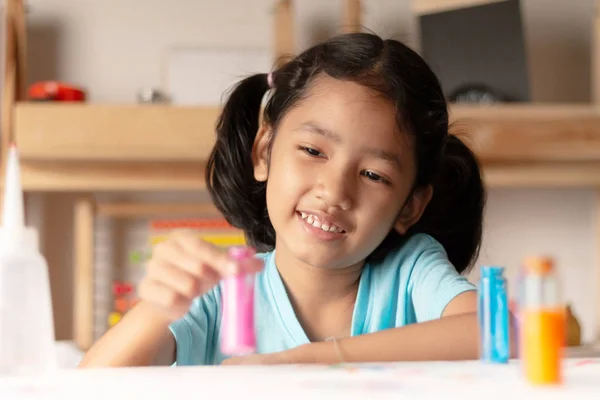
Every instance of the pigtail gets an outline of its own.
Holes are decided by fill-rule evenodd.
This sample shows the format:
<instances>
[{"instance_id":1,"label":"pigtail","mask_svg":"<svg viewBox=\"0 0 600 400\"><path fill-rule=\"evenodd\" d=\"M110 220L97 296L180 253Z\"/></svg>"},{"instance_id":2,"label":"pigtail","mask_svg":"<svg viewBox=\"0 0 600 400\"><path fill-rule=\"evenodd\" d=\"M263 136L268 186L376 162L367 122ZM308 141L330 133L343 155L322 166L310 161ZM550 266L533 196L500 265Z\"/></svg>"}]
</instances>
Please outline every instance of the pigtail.
<instances>
[{"instance_id":1,"label":"pigtail","mask_svg":"<svg viewBox=\"0 0 600 400\"><path fill-rule=\"evenodd\" d=\"M467 272L472 266L478 257L482 234L482 224L486 193L479 164L474 154L457 136L451 134L446 137L439 173L433 183L433 196L421 218L409 232L414 233L420 232L429 234L441 243L447 252L449 260L453 263L458 272Z\"/></svg>"},{"instance_id":2,"label":"pigtail","mask_svg":"<svg viewBox=\"0 0 600 400\"><path fill-rule=\"evenodd\" d=\"M236 85L230 94L216 125L216 142L207 162L206 175L207 188L215 205L231 225L244 231L248 242L260 251L271 250L274 246L274 230L268 217L266 203L266 183L255 181L252 157L252 149L259 126L262 99L269 88L266 74L256 74L245 79Z\"/></svg>"}]
</instances>

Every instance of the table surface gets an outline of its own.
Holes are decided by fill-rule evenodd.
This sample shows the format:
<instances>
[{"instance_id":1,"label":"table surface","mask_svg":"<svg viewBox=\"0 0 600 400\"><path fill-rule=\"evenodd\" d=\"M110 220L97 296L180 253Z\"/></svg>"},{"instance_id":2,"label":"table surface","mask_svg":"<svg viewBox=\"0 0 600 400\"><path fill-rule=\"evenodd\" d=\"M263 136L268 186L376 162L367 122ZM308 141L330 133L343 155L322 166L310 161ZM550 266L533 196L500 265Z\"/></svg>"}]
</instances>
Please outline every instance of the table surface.
<instances>
[{"instance_id":1,"label":"table surface","mask_svg":"<svg viewBox=\"0 0 600 400\"><path fill-rule=\"evenodd\" d=\"M511 400L509 396L513 395L515 399L600 399L600 358L565 359L564 364L565 383L557 387L541 388L533 387L523 380L518 360L505 365L490 365L478 361L458 362L434 362L325 366L305 365L237 367L156 367L88 370L63 369L51 377L0 377L0 399L36 400L49 398L66 399L105 399L188 398L192 397L203 398L237 395L246 398L301 400L318 398L335 399L406 399L449 398L474 399L496 399Z\"/></svg>"}]
</instances>

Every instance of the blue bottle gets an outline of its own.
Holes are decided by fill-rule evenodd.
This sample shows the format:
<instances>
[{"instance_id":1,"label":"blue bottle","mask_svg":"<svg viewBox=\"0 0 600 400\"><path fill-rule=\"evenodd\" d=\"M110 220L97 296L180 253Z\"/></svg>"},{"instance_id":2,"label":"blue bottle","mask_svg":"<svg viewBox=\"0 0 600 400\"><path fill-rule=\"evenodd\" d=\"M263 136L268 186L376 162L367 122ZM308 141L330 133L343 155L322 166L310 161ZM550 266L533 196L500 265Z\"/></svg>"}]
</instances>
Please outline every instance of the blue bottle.
<instances>
[{"instance_id":1,"label":"blue bottle","mask_svg":"<svg viewBox=\"0 0 600 400\"><path fill-rule=\"evenodd\" d=\"M507 363L510 357L509 316L509 307L507 291L507 284L504 274L504 268L496 266L486 266L481 268L481 277L478 291L479 299L479 317L481 348L481 359L486 362L495 363Z\"/></svg>"}]
</instances>

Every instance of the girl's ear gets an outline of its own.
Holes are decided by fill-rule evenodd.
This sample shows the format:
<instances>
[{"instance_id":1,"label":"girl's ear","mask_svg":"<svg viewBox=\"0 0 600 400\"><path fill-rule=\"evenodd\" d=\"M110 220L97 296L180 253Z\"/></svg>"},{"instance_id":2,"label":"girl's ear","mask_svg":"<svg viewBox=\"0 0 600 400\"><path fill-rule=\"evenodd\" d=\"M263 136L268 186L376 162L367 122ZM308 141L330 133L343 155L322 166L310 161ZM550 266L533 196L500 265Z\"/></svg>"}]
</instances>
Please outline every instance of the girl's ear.
<instances>
[{"instance_id":1,"label":"girl's ear","mask_svg":"<svg viewBox=\"0 0 600 400\"><path fill-rule=\"evenodd\" d=\"M427 185L426 187L420 188L415 190L408 201L405 205L396 221L394 227L399 234L404 235L408 230L411 227L420 219L431 199L433 195L433 189L431 185Z\"/></svg>"},{"instance_id":2,"label":"girl's ear","mask_svg":"<svg viewBox=\"0 0 600 400\"><path fill-rule=\"evenodd\" d=\"M255 138L252 150L252 158L254 169L254 176L257 181L262 182L266 182L268 175L268 156L269 144L271 137L272 128L264 123L259 129Z\"/></svg>"}]
</instances>

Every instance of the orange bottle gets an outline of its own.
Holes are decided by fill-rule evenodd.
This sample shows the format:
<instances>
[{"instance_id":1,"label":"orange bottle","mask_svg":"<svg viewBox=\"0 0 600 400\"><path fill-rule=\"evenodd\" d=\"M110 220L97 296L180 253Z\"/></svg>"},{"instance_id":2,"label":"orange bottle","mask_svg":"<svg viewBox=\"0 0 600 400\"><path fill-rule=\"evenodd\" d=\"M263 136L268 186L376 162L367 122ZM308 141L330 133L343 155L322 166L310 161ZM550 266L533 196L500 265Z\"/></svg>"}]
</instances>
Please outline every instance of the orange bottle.
<instances>
[{"instance_id":1,"label":"orange bottle","mask_svg":"<svg viewBox=\"0 0 600 400\"><path fill-rule=\"evenodd\" d=\"M538 385L557 384L562 383L562 363L565 338L565 309L561 299L558 280L552 259L544 257L531 257L524 260L523 302L521 311L522 323L522 361L526 378L530 383Z\"/></svg>"}]
</instances>

